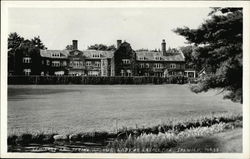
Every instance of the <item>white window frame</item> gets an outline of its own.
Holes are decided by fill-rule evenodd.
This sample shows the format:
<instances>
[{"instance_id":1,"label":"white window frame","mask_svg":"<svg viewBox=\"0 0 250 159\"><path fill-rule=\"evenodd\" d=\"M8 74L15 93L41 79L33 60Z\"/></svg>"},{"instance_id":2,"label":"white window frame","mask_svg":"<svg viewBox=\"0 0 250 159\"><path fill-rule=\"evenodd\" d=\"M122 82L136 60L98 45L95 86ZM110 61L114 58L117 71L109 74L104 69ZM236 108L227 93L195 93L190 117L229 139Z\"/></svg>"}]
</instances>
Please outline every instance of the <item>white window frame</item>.
<instances>
[{"instance_id":1,"label":"white window frame","mask_svg":"<svg viewBox=\"0 0 250 159\"><path fill-rule=\"evenodd\" d=\"M95 53L91 55L93 56L91 57L96 58L100 58L100 53Z\"/></svg>"},{"instance_id":2,"label":"white window frame","mask_svg":"<svg viewBox=\"0 0 250 159\"><path fill-rule=\"evenodd\" d=\"M52 66L55 67L60 67L60 61L52 61Z\"/></svg>"},{"instance_id":3,"label":"white window frame","mask_svg":"<svg viewBox=\"0 0 250 159\"><path fill-rule=\"evenodd\" d=\"M100 67L101 65L102 64L98 61L95 61L95 65L96 67Z\"/></svg>"},{"instance_id":4,"label":"white window frame","mask_svg":"<svg viewBox=\"0 0 250 159\"><path fill-rule=\"evenodd\" d=\"M161 60L161 58L162 57L158 56L153 57L156 59L154 60Z\"/></svg>"},{"instance_id":5,"label":"white window frame","mask_svg":"<svg viewBox=\"0 0 250 159\"><path fill-rule=\"evenodd\" d=\"M154 68L162 68L162 64L158 63L157 62L154 66L156 67Z\"/></svg>"},{"instance_id":6,"label":"white window frame","mask_svg":"<svg viewBox=\"0 0 250 159\"><path fill-rule=\"evenodd\" d=\"M122 59L124 65L125 64L130 64L131 63L130 59Z\"/></svg>"},{"instance_id":7,"label":"white window frame","mask_svg":"<svg viewBox=\"0 0 250 159\"><path fill-rule=\"evenodd\" d=\"M170 68L173 69L177 68L176 67L176 65L177 64L174 63L170 64Z\"/></svg>"},{"instance_id":8,"label":"white window frame","mask_svg":"<svg viewBox=\"0 0 250 159\"><path fill-rule=\"evenodd\" d=\"M124 70L121 70L121 76L125 76L125 74Z\"/></svg>"},{"instance_id":9,"label":"white window frame","mask_svg":"<svg viewBox=\"0 0 250 159\"><path fill-rule=\"evenodd\" d=\"M144 68L144 63L140 63L140 68Z\"/></svg>"},{"instance_id":10,"label":"white window frame","mask_svg":"<svg viewBox=\"0 0 250 159\"><path fill-rule=\"evenodd\" d=\"M31 57L23 57L23 63L31 63Z\"/></svg>"},{"instance_id":11,"label":"white window frame","mask_svg":"<svg viewBox=\"0 0 250 159\"><path fill-rule=\"evenodd\" d=\"M29 76L31 72L31 69L24 69L23 71L26 76Z\"/></svg>"},{"instance_id":12,"label":"white window frame","mask_svg":"<svg viewBox=\"0 0 250 159\"><path fill-rule=\"evenodd\" d=\"M132 76L132 74L131 70L127 70L126 72L128 77Z\"/></svg>"},{"instance_id":13,"label":"white window frame","mask_svg":"<svg viewBox=\"0 0 250 159\"><path fill-rule=\"evenodd\" d=\"M90 61L86 61L86 66L91 66L92 62Z\"/></svg>"}]
</instances>

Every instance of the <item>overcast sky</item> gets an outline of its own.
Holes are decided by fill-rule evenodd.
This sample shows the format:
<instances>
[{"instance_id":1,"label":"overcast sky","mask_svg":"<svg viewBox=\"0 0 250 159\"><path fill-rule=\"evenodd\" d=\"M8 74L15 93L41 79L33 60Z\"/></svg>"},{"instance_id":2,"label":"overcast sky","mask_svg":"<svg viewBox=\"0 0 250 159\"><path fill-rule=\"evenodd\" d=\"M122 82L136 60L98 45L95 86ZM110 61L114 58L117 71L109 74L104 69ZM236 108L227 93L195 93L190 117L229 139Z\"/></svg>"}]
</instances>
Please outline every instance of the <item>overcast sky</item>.
<instances>
[{"instance_id":1,"label":"overcast sky","mask_svg":"<svg viewBox=\"0 0 250 159\"><path fill-rule=\"evenodd\" d=\"M44 44L49 49L64 49L66 45L71 44L73 39L78 40L78 48L81 50L86 49L88 45L99 43L110 45L115 44L117 39L125 40L130 43L133 49L147 48L150 49L160 48L162 39L166 39L167 47L177 47L185 45L185 39L179 35L175 34L172 30L178 27L187 26L191 28L197 28L206 18L211 9L207 8L77 8L79 9L73 8L38 8L11 8L9 11L9 27L9 32L16 32L25 38L31 38L39 35Z\"/></svg>"}]
</instances>

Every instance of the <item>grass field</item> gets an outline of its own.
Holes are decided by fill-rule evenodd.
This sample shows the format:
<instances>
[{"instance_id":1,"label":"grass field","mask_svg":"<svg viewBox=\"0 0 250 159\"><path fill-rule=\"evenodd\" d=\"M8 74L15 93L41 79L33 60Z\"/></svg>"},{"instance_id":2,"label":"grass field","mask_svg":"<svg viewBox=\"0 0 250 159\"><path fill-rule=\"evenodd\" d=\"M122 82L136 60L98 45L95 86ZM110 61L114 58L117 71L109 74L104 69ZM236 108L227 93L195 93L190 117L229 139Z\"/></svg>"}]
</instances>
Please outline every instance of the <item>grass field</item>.
<instances>
[{"instance_id":1,"label":"grass field","mask_svg":"<svg viewBox=\"0 0 250 159\"><path fill-rule=\"evenodd\" d=\"M134 127L153 126L175 120L183 120L194 117L226 112L233 113L242 113L242 105L230 101L222 99L222 94L217 95L218 91L210 91L206 93L196 94L190 92L188 85L8 85L8 134L14 134L28 132L57 132L61 134L66 134L82 132L97 131L114 131L119 128L126 127Z\"/></svg>"}]
</instances>

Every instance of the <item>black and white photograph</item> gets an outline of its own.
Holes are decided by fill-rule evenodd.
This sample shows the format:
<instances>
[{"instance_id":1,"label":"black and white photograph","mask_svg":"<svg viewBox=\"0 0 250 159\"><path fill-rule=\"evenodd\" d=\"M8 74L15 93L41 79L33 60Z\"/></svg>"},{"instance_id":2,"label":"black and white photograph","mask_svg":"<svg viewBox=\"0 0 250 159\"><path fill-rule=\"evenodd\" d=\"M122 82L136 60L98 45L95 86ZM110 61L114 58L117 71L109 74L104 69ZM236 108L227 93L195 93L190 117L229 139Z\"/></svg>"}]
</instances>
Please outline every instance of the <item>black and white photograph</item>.
<instances>
[{"instance_id":1,"label":"black and white photograph","mask_svg":"<svg viewBox=\"0 0 250 159\"><path fill-rule=\"evenodd\" d=\"M206 4L202 2L185 2L176 4L165 2L127 2L123 1L107 2L40 2L6 2L1 2L2 6L1 43L1 137L2 155L6 157L17 154L41 155L60 154L66 155L105 154L112 158L112 154L140 155L157 154L169 155L182 154L227 154L231 157L238 153L241 157L249 158L249 52L249 1L227 2L211 2Z\"/></svg>"}]
</instances>

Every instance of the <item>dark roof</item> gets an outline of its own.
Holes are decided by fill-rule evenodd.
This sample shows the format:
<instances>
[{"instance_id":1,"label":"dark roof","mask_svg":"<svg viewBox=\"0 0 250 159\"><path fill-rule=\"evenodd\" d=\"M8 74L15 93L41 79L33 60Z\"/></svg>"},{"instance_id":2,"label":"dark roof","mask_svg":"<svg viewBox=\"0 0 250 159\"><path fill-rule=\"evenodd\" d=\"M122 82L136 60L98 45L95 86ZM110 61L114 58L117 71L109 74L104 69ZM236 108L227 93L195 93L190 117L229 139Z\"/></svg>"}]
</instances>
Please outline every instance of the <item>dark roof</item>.
<instances>
[{"instance_id":1,"label":"dark roof","mask_svg":"<svg viewBox=\"0 0 250 159\"><path fill-rule=\"evenodd\" d=\"M166 57L165 55L164 57L163 52L144 51L136 51L136 56L138 61L178 61L182 62L183 61L184 63L185 59L185 58L182 52L180 51L177 53L167 53ZM156 57L159 57L159 59L156 59ZM140 59L143 58L142 60Z\"/></svg>"},{"instance_id":2,"label":"dark roof","mask_svg":"<svg viewBox=\"0 0 250 159\"><path fill-rule=\"evenodd\" d=\"M102 58L112 58L114 55L114 51L108 51L94 50L85 50L84 49L83 54L86 58L96 58L94 59L99 58L101 59ZM93 57L93 54L97 54L95 55L99 54L101 56L99 57Z\"/></svg>"},{"instance_id":3,"label":"dark roof","mask_svg":"<svg viewBox=\"0 0 250 159\"><path fill-rule=\"evenodd\" d=\"M43 57L57 58L67 58L69 54L69 51L67 50L40 50L40 55ZM60 56L59 57L57 56L58 57L51 56L54 54L60 54Z\"/></svg>"}]
</instances>

